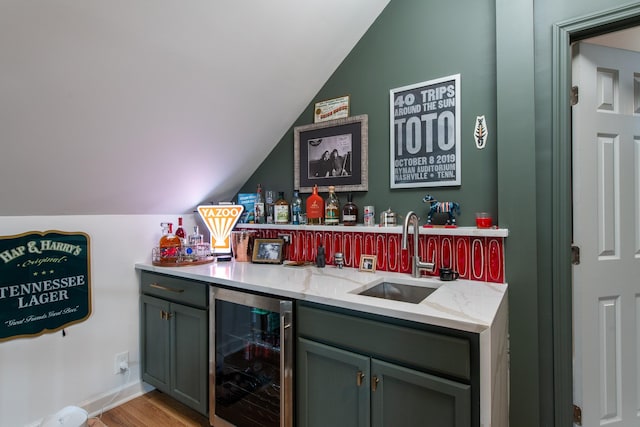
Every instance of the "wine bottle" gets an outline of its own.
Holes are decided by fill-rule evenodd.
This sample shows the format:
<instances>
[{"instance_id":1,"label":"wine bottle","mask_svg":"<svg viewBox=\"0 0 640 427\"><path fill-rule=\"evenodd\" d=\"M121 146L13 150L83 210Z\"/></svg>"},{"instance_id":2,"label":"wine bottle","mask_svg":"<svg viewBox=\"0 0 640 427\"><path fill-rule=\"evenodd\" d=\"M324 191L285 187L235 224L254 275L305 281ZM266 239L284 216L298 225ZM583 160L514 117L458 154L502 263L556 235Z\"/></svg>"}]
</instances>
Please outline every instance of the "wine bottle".
<instances>
[{"instance_id":1,"label":"wine bottle","mask_svg":"<svg viewBox=\"0 0 640 427\"><path fill-rule=\"evenodd\" d=\"M178 221L178 226L175 232L175 235L180 238L182 246L186 245L186 234L184 229L183 228L183 218L179 216Z\"/></svg>"}]
</instances>

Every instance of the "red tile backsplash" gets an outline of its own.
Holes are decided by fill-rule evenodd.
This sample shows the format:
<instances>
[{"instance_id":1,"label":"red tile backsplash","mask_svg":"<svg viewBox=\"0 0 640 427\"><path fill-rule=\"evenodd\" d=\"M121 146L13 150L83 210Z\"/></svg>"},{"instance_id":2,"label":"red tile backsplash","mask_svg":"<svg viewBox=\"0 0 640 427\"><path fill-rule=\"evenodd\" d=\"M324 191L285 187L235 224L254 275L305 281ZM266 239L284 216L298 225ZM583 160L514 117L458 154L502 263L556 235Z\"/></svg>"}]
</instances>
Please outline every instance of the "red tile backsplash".
<instances>
[{"instance_id":1,"label":"red tile backsplash","mask_svg":"<svg viewBox=\"0 0 640 427\"><path fill-rule=\"evenodd\" d=\"M317 247L321 244L325 247L326 263L332 266L335 252L344 253L344 267L359 268L360 255L377 255L376 270L411 273L410 251L413 252L413 236L409 235L408 250L401 250L401 234L335 230L282 230L274 228L245 228L256 230L258 238L277 238L279 234L289 234L292 242L285 247L285 260L315 262ZM435 262L437 269L432 275L437 276L440 267L450 267L459 272L460 278L495 283L505 283L504 237L457 236L430 234L419 236L419 251L422 261Z\"/></svg>"}]
</instances>

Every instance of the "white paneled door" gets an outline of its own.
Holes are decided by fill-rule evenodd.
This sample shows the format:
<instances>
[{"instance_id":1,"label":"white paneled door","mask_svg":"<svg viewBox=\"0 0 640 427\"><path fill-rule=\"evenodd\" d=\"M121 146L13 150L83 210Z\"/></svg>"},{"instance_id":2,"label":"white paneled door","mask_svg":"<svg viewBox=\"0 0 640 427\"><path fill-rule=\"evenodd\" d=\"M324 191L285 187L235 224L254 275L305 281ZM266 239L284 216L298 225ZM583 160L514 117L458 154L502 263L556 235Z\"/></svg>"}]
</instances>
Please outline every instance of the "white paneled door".
<instances>
[{"instance_id":1,"label":"white paneled door","mask_svg":"<svg viewBox=\"0 0 640 427\"><path fill-rule=\"evenodd\" d=\"M579 101L573 108L573 244L580 248L580 263L573 268L574 380L574 401L582 410L582 426L638 427L640 423L640 254L640 53L583 43L574 47L573 68L573 85L578 86Z\"/></svg>"}]
</instances>

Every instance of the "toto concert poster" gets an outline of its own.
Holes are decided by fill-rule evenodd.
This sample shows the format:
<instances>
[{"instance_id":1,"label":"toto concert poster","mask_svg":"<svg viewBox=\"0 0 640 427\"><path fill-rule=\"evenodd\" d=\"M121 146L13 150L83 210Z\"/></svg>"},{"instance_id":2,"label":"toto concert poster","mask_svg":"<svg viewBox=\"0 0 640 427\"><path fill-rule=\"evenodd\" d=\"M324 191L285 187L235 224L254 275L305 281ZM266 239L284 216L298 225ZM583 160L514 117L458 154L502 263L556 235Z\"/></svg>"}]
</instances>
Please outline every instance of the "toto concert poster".
<instances>
[{"instance_id":1,"label":"toto concert poster","mask_svg":"<svg viewBox=\"0 0 640 427\"><path fill-rule=\"evenodd\" d=\"M37 336L46 333L53 333L73 324L86 320L91 315L90 240L87 234L80 232L48 231L43 232L31 231L22 234L10 236L0 236L0 342L11 339Z\"/></svg>"},{"instance_id":2,"label":"toto concert poster","mask_svg":"<svg viewBox=\"0 0 640 427\"><path fill-rule=\"evenodd\" d=\"M461 185L460 100L460 74L440 78L390 90L390 188L449 186Z\"/></svg>"}]
</instances>

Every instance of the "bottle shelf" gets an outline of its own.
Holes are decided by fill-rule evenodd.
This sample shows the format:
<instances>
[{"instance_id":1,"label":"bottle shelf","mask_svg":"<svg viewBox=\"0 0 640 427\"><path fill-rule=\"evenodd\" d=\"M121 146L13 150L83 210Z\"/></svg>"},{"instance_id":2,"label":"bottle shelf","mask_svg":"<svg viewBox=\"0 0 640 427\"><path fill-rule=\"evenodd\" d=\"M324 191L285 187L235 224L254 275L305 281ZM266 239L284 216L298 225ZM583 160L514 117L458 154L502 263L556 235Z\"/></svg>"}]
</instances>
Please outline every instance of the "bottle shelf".
<instances>
[{"instance_id":1,"label":"bottle shelf","mask_svg":"<svg viewBox=\"0 0 640 427\"><path fill-rule=\"evenodd\" d=\"M272 224L239 223L235 225L235 229L254 229L298 231L345 232L349 232L387 234L402 234L402 225L390 226L382 226L378 225L370 226L359 224L353 226L337 225L310 225ZM486 229L474 227L446 227L434 226L430 227L420 226L419 234L422 235L472 236L485 237L508 237L509 231L505 228L486 228Z\"/></svg>"}]
</instances>

